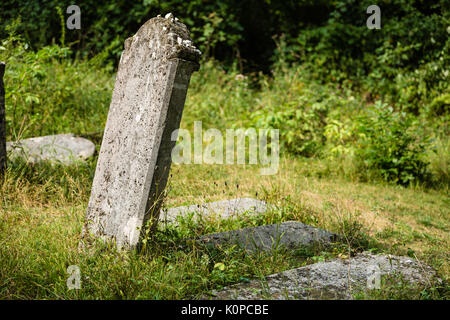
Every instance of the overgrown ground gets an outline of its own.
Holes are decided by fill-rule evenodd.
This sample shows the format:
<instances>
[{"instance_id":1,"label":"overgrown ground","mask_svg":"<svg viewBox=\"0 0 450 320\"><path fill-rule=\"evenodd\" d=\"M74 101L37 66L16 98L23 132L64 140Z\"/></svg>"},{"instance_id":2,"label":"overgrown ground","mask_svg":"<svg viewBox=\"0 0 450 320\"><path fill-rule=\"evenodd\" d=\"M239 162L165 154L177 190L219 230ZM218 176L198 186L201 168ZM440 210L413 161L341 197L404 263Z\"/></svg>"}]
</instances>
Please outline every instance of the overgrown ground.
<instances>
[{"instance_id":1,"label":"overgrown ground","mask_svg":"<svg viewBox=\"0 0 450 320\"><path fill-rule=\"evenodd\" d=\"M370 84L351 85L351 81L336 83L318 81L310 66L274 66L272 77L255 74L244 76L233 70L225 71L213 60L203 62L203 67L192 79L181 127L192 130L193 121L202 121L204 130L211 128L270 127L280 129L281 159L278 174L261 177L258 166L226 165L173 165L165 206L169 207L239 197L250 197L264 200L277 207L264 215L256 217L246 215L235 221L210 219L200 221L182 220L178 228L164 226L148 241L143 252L120 253L99 244L90 255L77 249L97 159L91 159L87 163L68 167L45 164L34 165L10 161L7 173L0 185L0 297L4 299L178 299L197 298L212 289L335 257L345 258L359 251L365 250L411 256L432 265L446 282L449 278L449 230L450 204L448 190L449 151L447 113L439 117L426 111L414 115L412 121L404 121L409 116L401 114L401 107L367 89ZM81 61L66 59L64 49L54 46L32 53L23 46L6 42L7 52L1 57L9 62L6 77L8 139L58 133L72 132L91 138L100 148L101 134L105 123L114 76L110 70L100 67L102 60ZM295 220L345 235L346 240L330 248L305 248L290 252L279 248L272 253L246 254L236 247L210 248L181 241L203 234L288 220ZM412 288L394 283L360 298L386 298L449 299L448 285ZM78 265L82 273L82 290L68 290L66 269L69 265ZM382 153L392 148L409 151L401 154ZM387 156L381 164L379 154ZM436 108L445 109L445 101ZM430 106L433 99L422 102ZM386 131L369 131L378 128Z\"/></svg>"},{"instance_id":2,"label":"overgrown ground","mask_svg":"<svg viewBox=\"0 0 450 320\"><path fill-rule=\"evenodd\" d=\"M77 252L94 164L79 168L52 168L43 166L21 169L12 167L2 188L0 255L0 294L6 299L23 298L64 299L71 298L111 299L120 298L178 299L195 298L205 292L232 283L262 276L338 256L344 258L358 251L365 250L412 256L432 265L443 279L448 279L450 271L448 267L449 252L448 213L449 201L447 195L439 191L352 182L318 177L314 167L321 167L319 162L283 159L279 175L261 177L256 168L233 166L217 166L195 165L174 166L166 205L172 206L239 197L255 197L276 205L277 209L258 217L244 216L236 221L223 221L212 218L201 222L183 220L180 228L163 228L149 243L144 253L120 254L109 248L98 247L92 255ZM336 245L334 249L315 248L289 252L279 249L272 254L248 255L236 248L213 249L193 244L184 244L179 240L211 232L272 223L295 220L346 235L348 242ZM385 289L385 294L375 293L382 298L448 298L448 290L431 287L406 292L405 287ZM70 265L79 265L82 272L82 289L69 291L66 286L66 268Z\"/></svg>"}]
</instances>

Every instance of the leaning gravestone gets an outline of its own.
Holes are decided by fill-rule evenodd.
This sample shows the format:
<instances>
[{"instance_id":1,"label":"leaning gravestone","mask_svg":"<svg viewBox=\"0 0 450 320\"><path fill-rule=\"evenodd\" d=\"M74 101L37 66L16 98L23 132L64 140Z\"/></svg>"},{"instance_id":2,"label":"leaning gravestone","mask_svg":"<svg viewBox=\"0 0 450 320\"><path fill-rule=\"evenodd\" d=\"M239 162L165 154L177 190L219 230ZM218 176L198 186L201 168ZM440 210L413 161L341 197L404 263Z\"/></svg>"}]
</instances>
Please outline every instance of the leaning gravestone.
<instances>
[{"instance_id":1,"label":"leaning gravestone","mask_svg":"<svg viewBox=\"0 0 450 320\"><path fill-rule=\"evenodd\" d=\"M5 63L0 61L0 176L5 172L6 168L7 161L6 146L6 134L5 113L5 94L3 78L5 70Z\"/></svg>"},{"instance_id":2,"label":"leaning gravestone","mask_svg":"<svg viewBox=\"0 0 450 320\"><path fill-rule=\"evenodd\" d=\"M179 127L191 73L199 68L200 51L193 46L186 26L170 14L164 18L159 16L146 22L134 36L125 41L125 48L120 60L116 81L102 143L86 216L86 222L83 232L84 242L92 237L114 242L118 248L133 248L139 243L140 231L148 220L153 226L157 221L164 188L166 184L171 163L171 152L176 142L171 140L172 132Z\"/></svg>"}]
</instances>

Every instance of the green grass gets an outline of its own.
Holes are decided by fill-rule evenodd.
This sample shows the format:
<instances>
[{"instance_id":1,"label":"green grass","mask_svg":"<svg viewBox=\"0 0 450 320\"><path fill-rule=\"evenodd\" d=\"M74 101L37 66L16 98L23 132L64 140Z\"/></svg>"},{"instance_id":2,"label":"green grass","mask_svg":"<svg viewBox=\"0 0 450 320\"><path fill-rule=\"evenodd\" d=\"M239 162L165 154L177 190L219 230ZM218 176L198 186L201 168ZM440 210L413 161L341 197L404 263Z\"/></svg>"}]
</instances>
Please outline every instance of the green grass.
<instances>
[{"instance_id":1,"label":"green grass","mask_svg":"<svg viewBox=\"0 0 450 320\"><path fill-rule=\"evenodd\" d=\"M279 176L260 177L256 167L193 165L173 166L166 206L184 205L237 197L255 197L272 203L277 207L266 214L256 217L246 215L237 220L220 220L213 217L199 221L183 220L177 228L161 226L142 252L118 253L114 249L98 245L90 252L79 251L78 247L95 161L83 166L62 167L45 165L25 166L19 163L11 164L6 177L1 186L2 201L0 227L0 296L6 299L195 299L210 291L234 283L337 257L346 258L350 254L369 249L381 252L413 256L433 266L444 280L449 278L448 217L447 195L442 192L385 185L359 183L317 177L311 170L311 162L294 159L283 159ZM183 239L219 231L279 222L295 220L346 235L349 240L329 248L314 248L291 251L279 249L272 253L247 254L237 247L212 248L193 243L186 243ZM82 290L68 290L66 286L68 265L79 265L82 275ZM432 288L422 289L434 292L433 298L443 298L445 294ZM379 294L370 298L397 297L393 293ZM409 298L427 298L412 290ZM418 216L425 217L427 224L417 223ZM218 262L225 266L224 271L217 267Z\"/></svg>"}]
</instances>

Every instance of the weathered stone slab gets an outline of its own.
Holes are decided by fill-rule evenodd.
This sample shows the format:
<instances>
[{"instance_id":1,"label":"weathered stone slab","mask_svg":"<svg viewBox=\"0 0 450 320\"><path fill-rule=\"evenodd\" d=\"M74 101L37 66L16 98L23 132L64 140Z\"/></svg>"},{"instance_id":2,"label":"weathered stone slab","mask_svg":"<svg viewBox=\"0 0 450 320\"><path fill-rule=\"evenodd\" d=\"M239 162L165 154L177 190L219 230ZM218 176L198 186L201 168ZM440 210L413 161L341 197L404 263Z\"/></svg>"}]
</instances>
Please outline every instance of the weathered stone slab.
<instances>
[{"instance_id":1,"label":"weathered stone slab","mask_svg":"<svg viewBox=\"0 0 450 320\"><path fill-rule=\"evenodd\" d=\"M218 292L213 292L214 299L233 299L242 300L265 299L283 300L288 299L352 299L352 293L368 289L368 281L373 284L374 269L380 277L390 274L402 277L403 281L420 285L425 285L436 279L436 272L430 267L413 259L406 257L383 255L375 255L365 252L347 260L337 259L331 261L318 263L268 276L265 280L253 280L247 283L242 283L225 288Z\"/></svg>"},{"instance_id":2,"label":"weathered stone slab","mask_svg":"<svg viewBox=\"0 0 450 320\"><path fill-rule=\"evenodd\" d=\"M321 245L325 245L337 240L338 236L330 232L294 221L289 221L278 224L266 225L216 233L203 236L196 241L213 244L214 246L226 244L236 244L248 251L268 251L282 247L289 249L294 249L302 246Z\"/></svg>"},{"instance_id":3,"label":"weathered stone slab","mask_svg":"<svg viewBox=\"0 0 450 320\"><path fill-rule=\"evenodd\" d=\"M250 198L239 198L237 199L223 200L221 201L205 203L198 205L194 205L178 207L161 210L161 221L170 224L177 224L177 217L182 216L186 217L188 215L192 213L194 214L193 218L195 219L213 216L221 219L236 218L243 214L260 214L264 213L268 210L268 206L266 202Z\"/></svg>"},{"instance_id":4,"label":"weathered stone slab","mask_svg":"<svg viewBox=\"0 0 450 320\"><path fill-rule=\"evenodd\" d=\"M200 52L193 46L186 26L174 18L172 14L168 14L165 18L157 17L146 22L134 36L125 41L125 48L121 58L94 179L86 217L86 223L83 233L85 241L93 237L115 242L118 248L132 248L138 244L142 227L149 220L154 227L158 218L159 210L171 163L171 152L175 144L172 140L172 134L179 126L191 73L198 69Z\"/></svg>"},{"instance_id":5,"label":"weathered stone slab","mask_svg":"<svg viewBox=\"0 0 450 320\"><path fill-rule=\"evenodd\" d=\"M6 133L5 112L5 94L3 78L5 71L5 63L0 61L0 176L3 175L6 169L7 162L6 143Z\"/></svg>"},{"instance_id":6,"label":"weathered stone slab","mask_svg":"<svg viewBox=\"0 0 450 320\"><path fill-rule=\"evenodd\" d=\"M74 136L73 134L60 134L56 135L51 135L20 140L17 142L7 142L7 148L10 158L19 157L25 158L28 162L33 163L44 161L56 162L65 164L69 164L92 157L95 152L95 144L89 140L84 138Z\"/></svg>"}]
</instances>

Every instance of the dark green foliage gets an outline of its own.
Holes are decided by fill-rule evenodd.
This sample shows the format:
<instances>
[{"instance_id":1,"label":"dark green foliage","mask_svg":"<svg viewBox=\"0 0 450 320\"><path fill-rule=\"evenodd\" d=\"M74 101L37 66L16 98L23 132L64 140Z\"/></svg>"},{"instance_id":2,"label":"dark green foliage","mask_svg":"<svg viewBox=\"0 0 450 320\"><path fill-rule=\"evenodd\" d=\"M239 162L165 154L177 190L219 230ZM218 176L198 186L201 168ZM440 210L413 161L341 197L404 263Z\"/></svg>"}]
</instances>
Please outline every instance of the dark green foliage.
<instances>
[{"instance_id":1,"label":"dark green foliage","mask_svg":"<svg viewBox=\"0 0 450 320\"><path fill-rule=\"evenodd\" d=\"M225 59L234 58L238 52L236 44L242 37L242 26L236 16L240 5L240 1L183 1L179 0L163 1L153 0L131 1L122 0L118 1L100 1L86 0L75 3L81 8L81 30L65 30L65 43L69 44L77 55L90 56L103 52L105 48L110 48L110 57L117 62L123 47L123 43L125 39L133 35L144 22L157 15L172 12L186 24L192 32L194 38L202 50L208 55L216 55ZM36 49L54 42L63 40L59 10L63 13L64 21L70 16L66 12L66 8L73 3L67 0L30 1L26 0L11 1L6 0L1 3L0 18L0 30L2 30L19 16L22 22L18 31L23 34L24 38ZM0 32L0 38L4 38L8 34Z\"/></svg>"},{"instance_id":2,"label":"dark green foliage","mask_svg":"<svg viewBox=\"0 0 450 320\"><path fill-rule=\"evenodd\" d=\"M289 61L296 62L307 60L315 62L317 66L325 66L320 71L330 76L337 76L330 69L340 70L344 72L341 76L368 74L375 72L372 77L392 79L396 75L395 68L412 68L435 59L448 41L447 29L450 9L448 2L443 0L431 4L423 0L378 1L382 16L382 30L368 30L366 26L367 15L366 10L374 1L343 0L339 1L288 0L250 0L246 1L232 0L196 0L192 1L174 0L163 1L155 0L128 1L124 0L106 1L85 0L77 2L81 10L82 23L81 30L66 30L65 41L78 54L85 56L102 52L107 47L111 48L110 56L117 61L125 39L134 34L145 21L158 14L173 12L192 30L194 40L206 54L230 63L238 59L245 70L269 70L272 56L276 47L272 37L286 35ZM67 20L66 8L73 3L68 0L31 1L27 0L4 0L0 6L0 38L6 37L5 27L18 17L22 19L20 31L35 49L62 39L61 19L58 9Z\"/></svg>"},{"instance_id":3,"label":"dark green foliage","mask_svg":"<svg viewBox=\"0 0 450 320\"><path fill-rule=\"evenodd\" d=\"M389 101L416 114L420 113L421 109L441 92L449 89L449 74L446 68L450 62L448 53L450 49L450 41L448 36L449 14L450 10L448 1L437 1L433 4L423 1L398 0L394 1L378 1L377 5L381 8L381 30L369 30L366 26L366 20L369 16L365 11L374 1L345 0L335 2L326 22L322 24L315 24L299 29L296 35L285 39L286 44L278 54L284 56L285 60L292 63L308 61L311 68L317 78L327 81L342 81L350 79L377 95L385 95Z\"/></svg>"}]
</instances>

